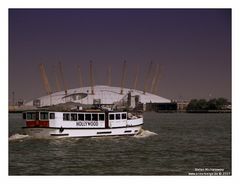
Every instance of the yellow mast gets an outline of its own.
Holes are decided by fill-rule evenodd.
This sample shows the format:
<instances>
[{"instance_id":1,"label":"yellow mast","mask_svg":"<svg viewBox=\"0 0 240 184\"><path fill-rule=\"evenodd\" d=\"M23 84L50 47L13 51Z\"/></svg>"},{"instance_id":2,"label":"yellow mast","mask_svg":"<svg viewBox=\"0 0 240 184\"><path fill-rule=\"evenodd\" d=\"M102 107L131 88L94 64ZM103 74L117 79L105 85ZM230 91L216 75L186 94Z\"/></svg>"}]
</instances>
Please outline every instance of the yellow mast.
<instances>
[{"instance_id":1,"label":"yellow mast","mask_svg":"<svg viewBox=\"0 0 240 184\"><path fill-rule=\"evenodd\" d=\"M148 84L149 78L151 75L152 66L153 62L151 61L149 65L148 71L147 72L146 77L144 81L144 87L143 94L147 93L146 92L146 91Z\"/></svg>"},{"instance_id":2,"label":"yellow mast","mask_svg":"<svg viewBox=\"0 0 240 184\"><path fill-rule=\"evenodd\" d=\"M63 73L62 64L63 63L59 62L59 70L61 78L62 83L63 83L65 94L66 96L67 94L67 87L65 82Z\"/></svg>"},{"instance_id":3,"label":"yellow mast","mask_svg":"<svg viewBox=\"0 0 240 184\"><path fill-rule=\"evenodd\" d=\"M81 69L80 65L78 65L78 70L79 78L79 82L80 88L83 87L83 81Z\"/></svg>"},{"instance_id":4,"label":"yellow mast","mask_svg":"<svg viewBox=\"0 0 240 184\"><path fill-rule=\"evenodd\" d=\"M151 84L151 93L153 93L154 87L156 82L157 76L159 72L159 64L157 64L157 66L155 70L155 72L153 76L153 78Z\"/></svg>"},{"instance_id":5,"label":"yellow mast","mask_svg":"<svg viewBox=\"0 0 240 184\"><path fill-rule=\"evenodd\" d=\"M160 80L161 76L160 78L161 74L161 64L159 67L159 71L156 78L156 82L154 86L153 93L155 93L156 95L157 92Z\"/></svg>"},{"instance_id":6,"label":"yellow mast","mask_svg":"<svg viewBox=\"0 0 240 184\"><path fill-rule=\"evenodd\" d=\"M49 95L52 93L49 82L47 76L45 68L43 64L41 64L39 65L40 71L40 72L42 80L46 93Z\"/></svg>"},{"instance_id":7,"label":"yellow mast","mask_svg":"<svg viewBox=\"0 0 240 184\"><path fill-rule=\"evenodd\" d=\"M111 81L112 70L110 65L108 68L108 78L107 85L110 86L111 86L112 80Z\"/></svg>"},{"instance_id":8,"label":"yellow mast","mask_svg":"<svg viewBox=\"0 0 240 184\"><path fill-rule=\"evenodd\" d=\"M94 83L93 70L92 62L90 59L90 69L89 67L90 73L89 71L90 77L90 82L91 90L91 94L94 95Z\"/></svg>"},{"instance_id":9,"label":"yellow mast","mask_svg":"<svg viewBox=\"0 0 240 184\"><path fill-rule=\"evenodd\" d=\"M136 69L136 73L134 83L133 89L137 89L138 78L139 74L139 65L137 65Z\"/></svg>"},{"instance_id":10,"label":"yellow mast","mask_svg":"<svg viewBox=\"0 0 240 184\"><path fill-rule=\"evenodd\" d=\"M120 94L123 94L123 90L126 76L126 60L124 60L122 74L121 85L121 89Z\"/></svg>"},{"instance_id":11,"label":"yellow mast","mask_svg":"<svg viewBox=\"0 0 240 184\"><path fill-rule=\"evenodd\" d=\"M61 88L61 84L60 83L58 74L56 65L52 66L54 67L54 71L56 86L56 91L61 91L62 89Z\"/></svg>"}]
</instances>

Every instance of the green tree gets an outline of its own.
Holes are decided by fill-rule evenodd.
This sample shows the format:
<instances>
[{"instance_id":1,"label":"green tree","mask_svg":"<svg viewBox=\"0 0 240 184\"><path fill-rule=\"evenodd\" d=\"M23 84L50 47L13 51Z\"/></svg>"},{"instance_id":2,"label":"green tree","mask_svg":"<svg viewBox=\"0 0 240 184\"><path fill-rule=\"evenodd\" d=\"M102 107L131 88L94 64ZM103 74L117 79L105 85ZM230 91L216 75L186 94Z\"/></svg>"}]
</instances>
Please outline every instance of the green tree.
<instances>
[{"instance_id":1,"label":"green tree","mask_svg":"<svg viewBox=\"0 0 240 184\"><path fill-rule=\"evenodd\" d=\"M224 109L226 106L227 105L229 104L228 100L225 98L221 98L223 97L217 99L217 109Z\"/></svg>"},{"instance_id":2,"label":"green tree","mask_svg":"<svg viewBox=\"0 0 240 184\"><path fill-rule=\"evenodd\" d=\"M196 99L192 99L189 103L187 107L187 110L197 110L198 106L197 108L198 104L198 100Z\"/></svg>"},{"instance_id":3,"label":"green tree","mask_svg":"<svg viewBox=\"0 0 240 184\"><path fill-rule=\"evenodd\" d=\"M217 110L218 109L217 104L217 100L215 97L214 99L210 99L208 102L208 109L211 110Z\"/></svg>"},{"instance_id":4,"label":"green tree","mask_svg":"<svg viewBox=\"0 0 240 184\"><path fill-rule=\"evenodd\" d=\"M198 106L197 104L198 108L197 110L207 110L208 108L208 104L206 100L205 99L202 99L198 100Z\"/></svg>"},{"instance_id":5,"label":"green tree","mask_svg":"<svg viewBox=\"0 0 240 184\"><path fill-rule=\"evenodd\" d=\"M189 103L187 107L187 110L217 110L225 109L226 107L229 103L227 99L225 98L219 97L221 98L215 98L211 99L208 101L207 101L204 99L192 99Z\"/></svg>"}]
</instances>

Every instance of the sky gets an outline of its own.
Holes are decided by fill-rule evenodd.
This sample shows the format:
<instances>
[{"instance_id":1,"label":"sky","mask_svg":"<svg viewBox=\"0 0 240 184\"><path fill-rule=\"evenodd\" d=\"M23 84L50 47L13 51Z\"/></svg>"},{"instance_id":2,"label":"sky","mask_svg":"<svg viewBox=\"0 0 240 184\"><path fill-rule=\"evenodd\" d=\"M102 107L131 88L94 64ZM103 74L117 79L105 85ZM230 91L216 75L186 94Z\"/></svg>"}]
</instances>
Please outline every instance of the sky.
<instances>
[{"instance_id":1,"label":"sky","mask_svg":"<svg viewBox=\"0 0 240 184\"><path fill-rule=\"evenodd\" d=\"M107 85L107 67L112 66L112 86L120 86L121 80L123 61L127 61L127 67L125 87L132 88L137 66L141 67L137 89L143 90L144 80L151 60L155 69L158 64L162 65L157 95L170 99L185 100L196 98L211 98L224 97L231 100L231 9L225 9L9 9L9 100L12 100L12 92L15 91L15 99L23 99L27 101L42 96L46 94L40 77L39 64L44 63L52 90L56 89L54 67L58 62L62 63L67 88L79 88L79 81L77 65L81 65L84 85L89 87L89 61L93 60L95 85Z\"/></svg>"}]
</instances>

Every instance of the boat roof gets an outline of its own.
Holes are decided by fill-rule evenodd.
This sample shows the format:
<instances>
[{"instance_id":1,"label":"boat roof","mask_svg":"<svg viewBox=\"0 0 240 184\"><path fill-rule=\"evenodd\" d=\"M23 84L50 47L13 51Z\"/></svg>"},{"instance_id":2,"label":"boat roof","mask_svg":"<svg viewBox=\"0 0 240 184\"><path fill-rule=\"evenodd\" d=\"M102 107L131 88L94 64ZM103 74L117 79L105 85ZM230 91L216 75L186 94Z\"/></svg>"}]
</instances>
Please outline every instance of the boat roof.
<instances>
[{"instance_id":1,"label":"boat roof","mask_svg":"<svg viewBox=\"0 0 240 184\"><path fill-rule=\"evenodd\" d=\"M126 112L126 113L130 112L134 112L132 111L122 111L116 110L112 111L102 110L70 110L60 111L54 110L42 109L39 109L35 110L29 110L23 111L23 113L30 112L60 112L65 113L63 112L76 113L106 113L104 112L113 113L122 113ZM139 112L141 111L133 111L135 112Z\"/></svg>"}]
</instances>

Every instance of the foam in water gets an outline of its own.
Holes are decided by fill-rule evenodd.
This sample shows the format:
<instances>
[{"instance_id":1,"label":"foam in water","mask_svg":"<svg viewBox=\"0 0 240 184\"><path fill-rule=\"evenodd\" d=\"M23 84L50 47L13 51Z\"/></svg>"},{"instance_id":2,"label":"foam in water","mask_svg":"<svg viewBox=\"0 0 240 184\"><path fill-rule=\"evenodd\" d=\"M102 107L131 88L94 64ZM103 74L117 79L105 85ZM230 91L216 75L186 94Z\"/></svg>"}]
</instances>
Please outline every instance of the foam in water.
<instances>
[{"instance_id":1,"label":"foam in water","mask_svg":"<svg viewBox=\"0 0 240 184\"><path fill-rule=\"evenodd\" d=\"M148 130L141 129L139 133L133 137L139 138L143 138L152 136L157 135L159 134L152 132Z\"/></svg>"},{"instance_id":2,"label":"foam in water","mask_svg":"<svg viewBox=\"0 0 240 184\"><path fill-rule=\"evenodd\" d=\"M152 132L148 130L141 129L139 133L136 135L134 135L134 137L139 138L144 138L156 135L159 135L156 133ZM9 141L18 140L24 139L29 137L29 135L21 134L15 133L17 134L14 134L9 137ZM100 138L104 139L109 138L111 137L92 137L94 138L98 138L98 139Z\"/></svg>"},{"instance_id":3,"label":"foam in water","mask_svg":"<svg viewBox=\"0 0 240 184\"><path fill-rule=\"evenodd\" d=\"M29 135L20 134L16 133L18 134L14 134L9 137L9 139L10 141L15 140L23 139L29 137Z\"/></svg>"}]
</instances>

